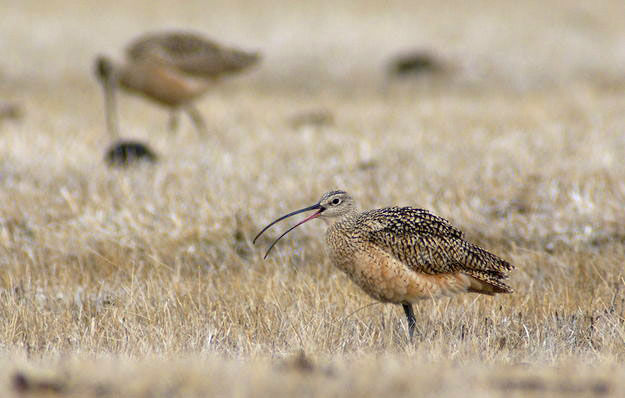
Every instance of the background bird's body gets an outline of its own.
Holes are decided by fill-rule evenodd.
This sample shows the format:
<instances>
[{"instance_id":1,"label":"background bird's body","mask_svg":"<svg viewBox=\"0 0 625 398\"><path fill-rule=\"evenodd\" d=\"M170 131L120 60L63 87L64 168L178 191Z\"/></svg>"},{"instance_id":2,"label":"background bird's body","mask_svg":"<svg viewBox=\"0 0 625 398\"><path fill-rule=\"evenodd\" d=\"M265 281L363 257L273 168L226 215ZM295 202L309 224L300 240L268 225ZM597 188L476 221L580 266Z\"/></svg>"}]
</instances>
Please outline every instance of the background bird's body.
<instances>
[{"instance_id":1,"label":"background bird's body","mask_svg":"<svg viewBox=\"0 0 625 398\"><path fill-rule=\"evenodd\" d=\"M259 55L223 46L194 34L181 32L166 32L144 35L129 45L126 51L127 63L121 68L119 80L122 87L145 95L162 104L173 107L182 106L202 95L222 76L240 71L257 62Z\"/></svg>"},{"instance_id":2,"label":"background bird's body","mask_svg":"<svg viewBox=\"0 0 625 398\"><path fill-rule=\"evenodd\" d=\"M210 88L211 82L206 79L183 74L164 65L147 61L130 64L121 69L118 78L119 85L126 90L133 93L144 96L164 106L175 108L181 107L201 96Z\"/></svg>"},{"instance_id":3,"label":"background bird's body","mask_svg":"<svg viewBox=\"0 0 625 398\"><path fill-rule=\"evenodd\" d=\"M260 59L258 54L223 46L196 34L183 32L158 32L144 35L131 43L127 48L125 62L117 65L102 56L97 61L100 78L109 86L118 86L130 92L141 95L171 109L170 129L177 128L177 111L182 110L187 112L198 130L204 133L205 125L202 117L192 103L206 93L220 77L241 71L256 63Z\"/></svg>"},{"instance_id":4,"label":"background bird's body","mask_svg":"<svg viewBox=\"0 0 625 398\"><path fill-rule=\"evenodd\" d=\"M139 62L149 60L169 67L187 75L212 79L225 75L238 72L252 65L258 61L259 57L257 53L252 53L224 46L196 34L183 32L164 32L148 34L139 38L128 46L126 53L127 59L133 62Z\"/></svg>"},{"instance_id":5,"label":"background bird's body","mask_svg":"<svg viewBox=\"0 0 625 398\"><path fill-rule=\"evenodd\" d=\"M510 264L462 239L462 233L444 219L433 215L426 210L407 207L391 207L346 215L327 229L326 240L332 262L368 294L378 300L397 304L412 303L422 299L468 292L490 294L512 292L501 280L506 278L505 271L512 269Z\"/></svg>"}]
</instances>

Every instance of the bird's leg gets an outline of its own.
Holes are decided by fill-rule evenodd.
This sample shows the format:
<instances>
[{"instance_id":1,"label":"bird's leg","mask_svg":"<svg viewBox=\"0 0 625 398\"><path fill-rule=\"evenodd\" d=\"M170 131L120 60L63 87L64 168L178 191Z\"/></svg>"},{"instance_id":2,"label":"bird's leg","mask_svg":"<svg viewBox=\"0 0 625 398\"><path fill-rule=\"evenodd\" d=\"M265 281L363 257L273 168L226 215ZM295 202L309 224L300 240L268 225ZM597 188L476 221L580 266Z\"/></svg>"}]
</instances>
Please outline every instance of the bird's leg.
<instances>
[{"instance_id":1,"label":"bird's leg","mask_svg":"<svg viewBox=\"0 0 625 398\"><path fill-rule=\"evenodd\" d=\"M408 323L409 335L411 339L413 338L416 325L416 319L414 313L413 308L411 304L402 304L405 313L407 318Z\"/></svg>"},{"instance_id":2,"label":"bird's leg","mask_svg":"<svg viewBox=\"0 0 625 398\"><path fill-rule=\"evenodd\" d=\"M179 125L179 117L177 109L173 109L170 114L170 117L168 123L168 128L170 133L172 133L177 132Z\"/></svg>"},{"instance_id":3,"label":"bird's leg","mask_svg":"<svg viewBox=\"0 0 625 398\"><path fill-rule=\"evenodd\" d=\"M185 108L194 125L200 134L201 135L206 135L207 131L206 125L203 118L198 110L192 105L189 105Z\"/></svg>"}]
</instances>

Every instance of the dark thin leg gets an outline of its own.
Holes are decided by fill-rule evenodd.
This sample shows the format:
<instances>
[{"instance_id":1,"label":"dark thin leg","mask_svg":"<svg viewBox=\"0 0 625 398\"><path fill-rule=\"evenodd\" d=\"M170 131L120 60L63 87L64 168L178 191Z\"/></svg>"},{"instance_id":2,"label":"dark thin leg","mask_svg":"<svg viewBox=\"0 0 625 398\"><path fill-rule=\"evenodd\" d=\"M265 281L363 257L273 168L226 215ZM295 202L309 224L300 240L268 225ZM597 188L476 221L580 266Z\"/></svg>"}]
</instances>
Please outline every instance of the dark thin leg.
<instances>
[{"instance_id":1,"label":"dark thin leg","mask_svg":"<svg viewBox=\"0 0 625 398\"><path fill-rule=\"evenodd\" d=\"M409 335L411 339L412 339L416 325L416 319L414 315L413 308L411 304L402 304L405 313L407 318L408 323Z\"/></svg>"},{"instance_id":2,"label":"dark thin leg","mask_svg":"<svg viewBox=\"0 0 625 398\"><path fill-rule=\"evenodd\" d=\"M200 113L196 108L191 105L186 106L186 110L196 128L200 134L201 135L206 135L207 129L206 130L206 125L203 118Z\"/></svg>"},{"instance_id":3,"label":"dark thin leg","mask_svg":"<svg viewBox=\"0 0 625 398\"><path fill-rule=\"evenodd\" d=\"M172 110L174 111L171 111L169 120L168 125L169 132L172 133L177 132L179 125L179 116L177 110Z\"/></svg>"}]
</instances>

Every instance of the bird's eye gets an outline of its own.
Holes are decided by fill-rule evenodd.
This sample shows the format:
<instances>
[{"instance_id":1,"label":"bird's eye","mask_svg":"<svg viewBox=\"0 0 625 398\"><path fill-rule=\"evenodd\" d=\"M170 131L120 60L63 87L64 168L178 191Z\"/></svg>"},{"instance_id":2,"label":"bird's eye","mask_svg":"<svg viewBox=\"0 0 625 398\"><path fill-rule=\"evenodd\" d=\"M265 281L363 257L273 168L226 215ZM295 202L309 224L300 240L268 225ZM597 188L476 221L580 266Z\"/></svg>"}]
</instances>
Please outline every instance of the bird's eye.
<instances>
[{"instance_id":1,"label":"bird's eye","mask_svg":"<svg viewBox=\"0 0 625 398\"><path fill-rule=\"evenodd\" d=\"M340 204L341 203L341 199L340 198L336 198L332 200L331 204L335 206Z\"/></svg>"}]
</instances>

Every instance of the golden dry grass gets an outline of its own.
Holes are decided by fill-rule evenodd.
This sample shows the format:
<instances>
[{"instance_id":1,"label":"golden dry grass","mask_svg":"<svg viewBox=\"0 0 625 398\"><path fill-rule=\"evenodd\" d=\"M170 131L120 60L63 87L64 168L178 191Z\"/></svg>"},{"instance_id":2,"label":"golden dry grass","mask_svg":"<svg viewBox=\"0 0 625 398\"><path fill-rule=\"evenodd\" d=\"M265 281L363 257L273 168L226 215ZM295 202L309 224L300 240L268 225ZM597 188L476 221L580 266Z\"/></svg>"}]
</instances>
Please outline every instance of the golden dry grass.
<instances>
[{"instance_id":1,"label":"golden dry grass","mask_svg":"<svg viewBox=\"0 0 625 398\"><path fill-rule=\"evenodd\" d=\"M319 2L273 4L240 0L224 2L187 2L176 8L163 1L141 1L104 9L101 2L28 1L4 10L0 96L23 105L23 120L0 123L0 305L1 395L37 390L68 396L107 396L304 395L315 396L446 395L617 395L625 393L625 226L625 135L625 5L620 1L480 2L394 2L384 7L375 2L340 2L331 7ZM417 304L418 331L414 344L407 344L404 315L399 307L376 304L330 265L323 251L323 225L311 223L290 234L265 262L261 256L277 230L252 247L250 240L261 227L277 216L312 203L328 188L346 188L364 208L415 204L453 221L473 240L518 266L510 281L517 293L492 298L467 295ZM107 144L99 89L89 73L95 53L116 53L135 34L163 26L195 28L223 41L265 53L263 65L253 73L230 80L199 104L214 134L201 139L185 119L178 135L167 134L165 112L128 95L121 98L122 130L126 136L149 141L163 158L157 166L110 171L101 161ZM410 81L389 79L384 72L386 59L402 49L429 47L455 67L450 74Z\"/></svg>"}]
</instances>

